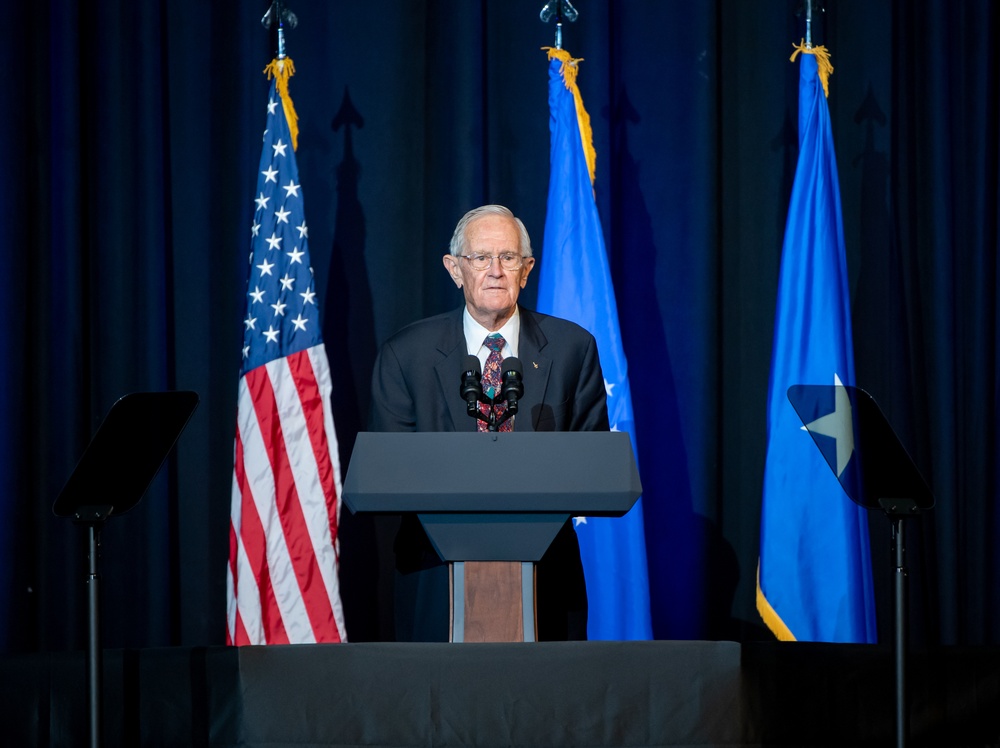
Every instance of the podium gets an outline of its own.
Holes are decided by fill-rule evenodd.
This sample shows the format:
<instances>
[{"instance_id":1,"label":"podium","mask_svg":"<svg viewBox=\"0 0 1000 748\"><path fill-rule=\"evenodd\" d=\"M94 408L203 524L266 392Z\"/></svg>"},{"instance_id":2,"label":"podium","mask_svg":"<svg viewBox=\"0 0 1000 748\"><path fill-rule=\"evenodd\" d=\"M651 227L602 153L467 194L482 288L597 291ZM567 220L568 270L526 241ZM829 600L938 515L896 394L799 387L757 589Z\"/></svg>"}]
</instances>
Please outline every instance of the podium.
<instances>
[{"instance_id":1,"label":"podium","mask_svg":"<svg viewBox=\"0 0 1000 748\"><path fill-rule=\"evenodd\" d=\"M439 556L451 569L451 641L535 641L535 567L565 522L572 516L622 516L630 510L642 491L628 433L612 432L480 433L359 433L344 484L343 500L352 513L416 514Z\"/></svg>"}]
</instances>

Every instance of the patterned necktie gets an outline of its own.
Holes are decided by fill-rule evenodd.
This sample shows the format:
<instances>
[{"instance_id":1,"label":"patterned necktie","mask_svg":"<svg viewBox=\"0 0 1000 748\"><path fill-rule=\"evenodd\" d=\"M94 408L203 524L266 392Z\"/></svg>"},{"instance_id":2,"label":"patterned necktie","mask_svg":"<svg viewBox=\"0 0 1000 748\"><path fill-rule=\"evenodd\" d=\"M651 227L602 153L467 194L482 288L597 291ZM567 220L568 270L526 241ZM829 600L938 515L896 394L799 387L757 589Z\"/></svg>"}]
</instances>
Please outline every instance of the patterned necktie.
<instances>
[{"instance_id":1,"label":"patterned necktie","mask_svg":"<svg viewBox=\"0 0 1000 748\"><path fill-rule=\"evenodd\" d=\"M502 357L500 353L506 342L500 334L494 334L487 337L484 344L490 351L485 364L482 379L482 388L487 397L493 397L499 393L501 382L501 367ZM513 428L513 419L508 419L499 426L499 432L510 432ZM495 412L498 419L502 416L507 406L505 400L495 405ZM485 415L489 415L489 404L480 402L480 410ZM488 426L486 422L478 420L478 430L484 432L488 430Z\"/></svg>"}]
</instances>

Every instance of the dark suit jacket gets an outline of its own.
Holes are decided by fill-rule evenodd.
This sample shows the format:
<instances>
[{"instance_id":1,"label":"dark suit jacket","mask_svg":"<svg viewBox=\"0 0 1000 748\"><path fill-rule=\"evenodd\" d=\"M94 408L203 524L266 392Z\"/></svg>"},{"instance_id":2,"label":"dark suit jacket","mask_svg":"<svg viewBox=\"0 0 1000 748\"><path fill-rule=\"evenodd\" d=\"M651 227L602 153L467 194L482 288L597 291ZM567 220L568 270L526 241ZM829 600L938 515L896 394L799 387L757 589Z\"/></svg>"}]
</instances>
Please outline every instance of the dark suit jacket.
<instances>
[{"instance_id":1,"label":"dark suit jacket","mask_svg":"<svg viewBox=\"0 0 1000 748\"><path fill-rule=\"evenodd\" d=\"M462 318L464 308L413 323L392 336L383 346L375 364L369 431L475 431L477 422L468 415L459 389L461 369L467 353ZM609 429L604 383L595 339L587 331L574 323L520 308L520 336L517 353L523 367L524 394L520 402L515 428L519 431L580 431Z\"/></svg>"},{"instance_id":2,"label":"dark suit jacket","mask_svg":"<svg viewBox=\"0 0 1000 748\"><path fill-rule=\"evenodd\" d=\"M463 324L463 308L413 323L385 341L374 366L369 431L476 431L476 420L468 415L465 402L460 393L460 375L467 352ZM521 308L517 354L522 363L524 391L515 420L515 431L580 431L609 429L604 382L594 336L574 323ZM415 517L404 517L395 544L397 576L395 598L397 639L437 642L448 638L448 593L446 572ZM537 586L539 640L586 639L586 593L575 532L568 522L538 565Z\"/></svg>"}]
</instances>

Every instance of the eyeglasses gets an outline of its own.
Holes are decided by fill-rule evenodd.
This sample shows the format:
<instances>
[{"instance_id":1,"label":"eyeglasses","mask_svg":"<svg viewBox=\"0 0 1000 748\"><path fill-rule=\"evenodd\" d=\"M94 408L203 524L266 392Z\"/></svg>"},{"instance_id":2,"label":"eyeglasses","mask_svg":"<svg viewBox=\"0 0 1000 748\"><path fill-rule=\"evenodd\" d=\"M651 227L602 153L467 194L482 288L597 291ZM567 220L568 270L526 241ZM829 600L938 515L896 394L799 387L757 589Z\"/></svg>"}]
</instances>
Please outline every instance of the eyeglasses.
<instances>
[{"instance_id":1,"label":"eyeglasses","mask_svg":"<svg viewBox=\"0 0 1000 748\"><path fill-rule=\"evenodd\" d=\"M480 271L484 271L491 267L494 259L499 259L501 267L505 270L517 270L523 265L523 259L522 255L511 252L505 252L498 255L479 253L468 255L459 255L468 261L473 270Z\"/></svg>"}]
</instances>

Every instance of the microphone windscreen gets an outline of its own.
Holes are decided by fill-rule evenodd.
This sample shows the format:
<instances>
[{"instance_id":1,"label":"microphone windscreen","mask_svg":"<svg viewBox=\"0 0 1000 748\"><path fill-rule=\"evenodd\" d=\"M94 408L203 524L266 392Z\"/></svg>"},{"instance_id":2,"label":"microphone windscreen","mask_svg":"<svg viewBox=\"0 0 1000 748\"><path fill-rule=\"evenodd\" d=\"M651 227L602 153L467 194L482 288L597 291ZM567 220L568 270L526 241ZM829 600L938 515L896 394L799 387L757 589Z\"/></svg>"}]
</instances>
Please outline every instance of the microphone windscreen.
<instances>
[{"instance_id":1,"label":"microphone windscreen","mask_svg":"<svg viewBox=\"0 0 1000 748\"><path fill-rule=\"evenodd\" d=\"M504 397L508 399L508 407L515 407L517 399L523 395L524 391L522 366L520 360L515 357L508 357L501 362L501 376L502 384L501 386Z\"/></svg>"},{"instance_id":2,"label":"microphone windscreen","mask_svg":"<svg viewBox=\"0 0 1000 748\"><path fill-rule=\"evenodd\" d=\"M479 358L474 355L467 355L464 361L462 370L463 374L472 373L481 378L481 364Z\"/></svg>"},{"instance_id":3,"label":"microphone windscreen","mask_svg":"<svg viewBox=\"0 0 1000 748\"><path fill-rule=\"evenodd\" d=\"M466 402L471 416L475 411L475 405L482 398L481 375L481 363L478 357L474 355L469 355L464 358L460 386L460 395Z\"/></svg>"},{"instance_id":4,"label":"microphone windscreen","mask_svg":"<svg viewBox=\"0 0 1000 748\"><path fill-rule=\"evenodd\" d=\"M520 360L516 357L509 357L504 359L501 364L501 369L504 376L511 374L515 374L520 377L523 376L523 368Z\"/></svg>"}]
</instances>

